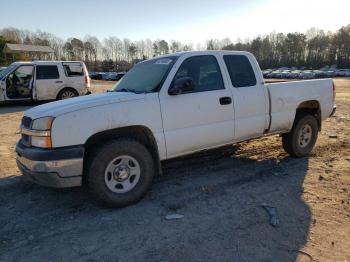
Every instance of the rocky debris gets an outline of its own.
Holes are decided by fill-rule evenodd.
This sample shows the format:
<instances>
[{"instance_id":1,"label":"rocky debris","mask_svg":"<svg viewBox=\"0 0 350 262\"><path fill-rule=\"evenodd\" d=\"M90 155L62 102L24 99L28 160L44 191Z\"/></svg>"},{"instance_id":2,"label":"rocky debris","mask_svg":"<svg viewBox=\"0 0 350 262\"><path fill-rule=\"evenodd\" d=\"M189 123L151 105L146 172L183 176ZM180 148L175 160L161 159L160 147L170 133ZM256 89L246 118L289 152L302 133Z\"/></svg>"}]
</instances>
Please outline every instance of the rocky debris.
<instances>
[{"instance_id":1,"label":"rocky debris","mask_svg":"<svg viewBox=\"0 0 350 262\"><path fill-rule=\"evenodd\" d=\"M168 204L167 207L169 210L169 211L173 211L173 212L178 210L182 208L183 207L182 204L174 203L170 203L172 204Z\"/></svg>"},{"instance_id":2,"label":"rocky debris","mask_svg":"<svg viewBox=\"0 0 350 262\"><path fill-rule=\"evenodd\" d=\"M330 133L332 134L329 134L329 138L338 138L338 135L334 133Z\"/></svg>"},{"instance_id":3,"label":"rocky debris","mask_svg":"<svg viewBox=\"0 0 350 262\"><path fill-rule=\"evenodd\" d=\"M300 254L305 256L309 258L309 261L314 261L313 257L308 253L304 251L300 250L291 250L289 251L300 253Z\"/></svg>"},{"instance_id":4,"label":"rocky debris","mask_svg":"<svg viewBox=\"0 0 350 262\"><path fill-rule=\"evenodd\" d=\"M207 185L209 186L203 186L201 187L201 191L205 193L211 193L215 191L216 190L215 186Z\"/></svg>"},{"instance_id":5,"label":"rocky debris","mask_svg":"<svg viewBox=\"0 0 350 262\"><path fill-rule=\"evenodd\" d=\"M277 209L276 207L272 207L264 204L260 206L262 207L266 210L270 217L270 218L269 222L271 226L276 227L279 225L279 222Z\"/></svg>"},{"instance_id":6,"label":"rocky debris","mask_svg":"<svg viewBox=\"0 0 350 262\"><path fill-rule=\"evenodd\" d=\"M147 225L149 222L145 220L143 221L137 221L136 224L139 225Z\"/></svg>"},{"instance_id":7,"label":"rocky debris","mask_svg":"<svg viewBox=\"0 0 350 262\"><path fill-rule=\"evenodd\" d=\"M169 214L165 216L165 219L168 220L175 220L184 218L184 215L178 214Z\"/></svg>"}]
</instances>

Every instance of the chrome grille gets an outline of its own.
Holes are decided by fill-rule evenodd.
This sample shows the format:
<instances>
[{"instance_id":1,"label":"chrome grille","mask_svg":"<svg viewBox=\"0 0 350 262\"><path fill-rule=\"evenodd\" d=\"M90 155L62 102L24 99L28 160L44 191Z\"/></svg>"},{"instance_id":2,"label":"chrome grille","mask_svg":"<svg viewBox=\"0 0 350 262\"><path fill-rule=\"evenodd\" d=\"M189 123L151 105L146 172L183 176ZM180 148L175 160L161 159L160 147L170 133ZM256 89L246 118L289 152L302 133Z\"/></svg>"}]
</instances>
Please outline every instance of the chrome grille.
<instances>
[{"instance_id":1,"label":"chrome grille","mask_svg":"<svg viewBox=\"0 0 350 262\"><path fill-rule=\"evenodd\" d=\"M23 128L30 129L32 124L32 119L30 117L24 116L22 119L21 123L21 127ZM21 139L21 141L24 145L29 146L30 146L30 137L28 135L22 134Z\"/></svg>"},{"instance_id":2,"label":"chrome grille","mask_svg":"<svg viewBox=\"0 0 350 262\"><path fill-rule=\"evenodd\" d=\"M21 139L23 144L27 146L30 146L30 137L27 135L22 134L22 135Z\"/></svg>"},{"instance_id":3,"label":"chrome grille","mask_svg":"<svg viewBox=\"0 0 350 262\"><path fill-rule=\"evenodd\" d=\"M29 129L31 128L32 120L30 117L24 116L22 119L21 124L23 128Z\"/></svg>"}]
</instances>

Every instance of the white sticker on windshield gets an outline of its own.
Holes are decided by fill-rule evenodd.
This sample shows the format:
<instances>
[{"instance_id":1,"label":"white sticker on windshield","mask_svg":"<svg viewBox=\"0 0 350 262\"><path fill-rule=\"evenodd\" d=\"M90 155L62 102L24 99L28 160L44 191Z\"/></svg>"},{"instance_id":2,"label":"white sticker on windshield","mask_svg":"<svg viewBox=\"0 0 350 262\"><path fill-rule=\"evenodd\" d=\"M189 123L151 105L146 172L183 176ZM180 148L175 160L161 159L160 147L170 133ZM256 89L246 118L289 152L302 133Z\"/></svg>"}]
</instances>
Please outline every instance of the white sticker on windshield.
<instances>
[{"instance_id":1,"label":"white sticker on windshield","mask_svg":"<svg viewBox=\"0 0 350 262\"><path fill-rule=\"evenodd\" d=\"M159 64L166 65L170 64L172 61L171 59L158 59L155 63L155 64Z\"/></svg>"}]
</instances>

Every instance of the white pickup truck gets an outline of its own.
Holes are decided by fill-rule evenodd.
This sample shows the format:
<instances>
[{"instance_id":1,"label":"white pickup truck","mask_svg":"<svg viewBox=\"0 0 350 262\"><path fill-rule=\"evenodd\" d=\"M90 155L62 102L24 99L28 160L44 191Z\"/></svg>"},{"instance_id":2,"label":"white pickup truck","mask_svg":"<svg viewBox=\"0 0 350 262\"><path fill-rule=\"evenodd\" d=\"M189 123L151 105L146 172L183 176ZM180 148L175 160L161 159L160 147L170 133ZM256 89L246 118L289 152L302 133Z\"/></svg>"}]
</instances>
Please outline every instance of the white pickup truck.
<instances>
[{"instance_id":1,"label":"white pickup truck","mask_svg":"<svg viewBox=\"0 0 350 262\"><path fill-rule=\"evenodd\" d=\"M55 187L71 187L85 184L96 199L109 206L123 206L139 201L149 188L155 175L161 173L161 161L270 134L281 134L284 149L291 155L297 157L307 156L314 147L322 121L334 113L335 88L332 79L314 80L283 83L265 84L259 65L253 55L246 52L223 51L177 53L144 61L134 66L109 92L59 101L41 105L26 111L21 124L22 137L16 146L18 166L22 173L38 184Z\"/></svg>"}]
</instances>

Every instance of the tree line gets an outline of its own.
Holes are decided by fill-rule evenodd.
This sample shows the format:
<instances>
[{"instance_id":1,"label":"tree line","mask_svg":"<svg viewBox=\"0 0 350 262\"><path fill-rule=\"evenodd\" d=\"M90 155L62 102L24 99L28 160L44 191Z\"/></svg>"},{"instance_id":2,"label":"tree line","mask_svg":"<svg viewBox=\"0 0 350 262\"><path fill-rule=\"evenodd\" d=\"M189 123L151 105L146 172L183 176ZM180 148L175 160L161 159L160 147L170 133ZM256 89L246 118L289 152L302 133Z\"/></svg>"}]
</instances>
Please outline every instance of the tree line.
<instances>
[{"instance_id":1,"label":"tree line","mask_svg":"<svg viewBox=\"0 0 350 262\"><path fill-rule=\"evenodd\" d=\"M85 62L90 70L101 71L126 71L135 63L155 56L182 51L199 50L227 50L250 51L255 55L262 68L277 68L282 66L297 67L319 68L328 65L336 64L340 68L350 68L350 23L333 33L313 28L304 33L273 33L263 36L258 36L251 40L236 40L234 44L229 38L221 39L208 39L204 45L197 45L195 49L192 44L184 44L179 41L153 40L148 39L135 41L126 38L122 39L113 36L100 40L96 37L88 35L81 39L75 37L64 40L50 33L38 31L34 32L12 28L5 28L0 30L0 65L7 65L12 62L12 58L4 55L3 48L6 43L28 44L50 46L54 51L54 60L80 60ZM28 54L15 54L15 60L29 60Z\"/></svg>"}]
</instances>

